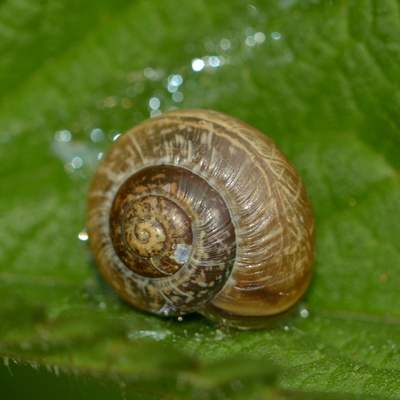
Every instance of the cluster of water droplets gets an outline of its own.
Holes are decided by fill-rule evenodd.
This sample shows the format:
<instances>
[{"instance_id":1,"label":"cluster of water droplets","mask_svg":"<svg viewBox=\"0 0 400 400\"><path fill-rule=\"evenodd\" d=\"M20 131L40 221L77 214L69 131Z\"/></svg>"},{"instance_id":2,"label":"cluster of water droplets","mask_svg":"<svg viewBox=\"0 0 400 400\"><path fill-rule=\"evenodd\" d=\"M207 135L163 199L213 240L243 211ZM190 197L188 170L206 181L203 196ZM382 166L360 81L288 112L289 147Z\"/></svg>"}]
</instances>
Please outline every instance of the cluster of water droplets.
<instances>
[{"instance_id":1,"label":"cluster of water droplets","mask_svg":"<svg viewBox=\"0 0 400 400\"><path fill-rule=\"evenodd\" d=\"M110 84L110 89L102 88L105 94L108 89L110 94L98 97L77 115L73 116L60 110L60 119L62 126L54 134L52 145L53 152L63 163L65 172L75 179L83 179L90 178L104 152L123 132L144 120L178 108L212 108L218 97L218 81L222 69L232 67L237 68L268 40L273 41L279 40L282 35L278 32L261 32L257 8L248 5L247 10L249 21L255 24L251 26L246 26L234 32L229 31L215 37L207 36L199 43L188 42L184 47L184 64L172 66L149 65L141 70L127 71L123 79ZM230 90L235 91L235 82L229 82Z\"/></svg>"}]
</instances>

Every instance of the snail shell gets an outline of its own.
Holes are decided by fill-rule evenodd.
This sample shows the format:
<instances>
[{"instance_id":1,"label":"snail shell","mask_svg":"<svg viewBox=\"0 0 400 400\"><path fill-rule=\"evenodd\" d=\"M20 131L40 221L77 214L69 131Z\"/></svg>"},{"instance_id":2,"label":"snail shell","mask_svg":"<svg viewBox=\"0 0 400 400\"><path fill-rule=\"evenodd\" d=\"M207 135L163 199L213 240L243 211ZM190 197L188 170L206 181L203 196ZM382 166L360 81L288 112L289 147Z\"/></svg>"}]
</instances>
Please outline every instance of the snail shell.
<instances>
[{"instance_id":1,"label":"snail shell","mask_svg":"<svg viewBox=\"0 0 400 400\"><path fill-rule=\"evenodd\" d=\"M311 278L315 242L314 219L310 202L299 175L291 163L273 141L249 125L232 117L217 112L202 110L178 110L149 119L122 135L102 159L91 185L88 201L87 228L95 261L105 279L121 298L139 309L162 315L179 315L196 311L223 324L243 328L256 328L264 326L293 307L306 291Z\"/></svg>"}]
</instances>

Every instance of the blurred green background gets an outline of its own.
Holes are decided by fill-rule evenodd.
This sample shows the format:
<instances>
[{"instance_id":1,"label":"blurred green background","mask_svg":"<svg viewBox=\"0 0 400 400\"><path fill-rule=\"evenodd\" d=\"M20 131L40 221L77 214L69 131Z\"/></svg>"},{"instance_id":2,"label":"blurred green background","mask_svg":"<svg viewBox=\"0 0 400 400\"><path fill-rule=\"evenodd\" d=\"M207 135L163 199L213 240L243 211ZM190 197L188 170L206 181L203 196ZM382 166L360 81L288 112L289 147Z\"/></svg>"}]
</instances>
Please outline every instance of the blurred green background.
<instances>
[{"instance_id":1,"label":"blurred green background","mask_svg":"<svg viewBox=\"0 0 400 400\"><path fill-rule=\"evenodd\" d=\"M217 2L209 0L186 2L176 0L118 1L4 0L0 2L0 351L5 363L0 368L0 388L4 399L71 398L143 399L160 398L386 399L400 398L400 310L399 285L400 189L398 175L400 164L400 2L396 0L294 0ZM302 176L314 207L317 224L317 246L315 272L310 290L295 313L272 328L253 332L229 330L195 315L180 321L155 317L133 310L118 300L98 276L84 239L86 194L100 155L112 144L115 137L146 118L177 108L199 107L221 111L246 121L274 139L295 164Z\"/></svg>"}]
</instances>

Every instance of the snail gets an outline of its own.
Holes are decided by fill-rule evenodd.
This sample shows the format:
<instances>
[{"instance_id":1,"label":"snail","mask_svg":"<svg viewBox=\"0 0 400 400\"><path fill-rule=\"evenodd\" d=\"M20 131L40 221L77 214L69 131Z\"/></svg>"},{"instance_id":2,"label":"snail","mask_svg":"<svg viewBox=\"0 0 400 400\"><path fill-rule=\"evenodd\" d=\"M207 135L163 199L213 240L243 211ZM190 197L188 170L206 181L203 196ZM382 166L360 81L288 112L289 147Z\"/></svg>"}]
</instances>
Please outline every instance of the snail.
<instances>
[{"instance_id":1,"label":"snail","mask_svg":"<svg viewBox=\"0 0 400 400\"><path fill-rule=\"evenodd\" d=\"M251 126L235 118L217 112L204 110L176 110L147 120L122 135L101 160L91 184L88 199L87 230L94 259L103 277L120 297L138 309L164 316L177 316L193 312L197 312L224 325L246 329L265 327L292 309L304 294L311 280L315 241L315 226L312 208L299 174L292 164L272 140Z\"/></svg>"}]
</instances>

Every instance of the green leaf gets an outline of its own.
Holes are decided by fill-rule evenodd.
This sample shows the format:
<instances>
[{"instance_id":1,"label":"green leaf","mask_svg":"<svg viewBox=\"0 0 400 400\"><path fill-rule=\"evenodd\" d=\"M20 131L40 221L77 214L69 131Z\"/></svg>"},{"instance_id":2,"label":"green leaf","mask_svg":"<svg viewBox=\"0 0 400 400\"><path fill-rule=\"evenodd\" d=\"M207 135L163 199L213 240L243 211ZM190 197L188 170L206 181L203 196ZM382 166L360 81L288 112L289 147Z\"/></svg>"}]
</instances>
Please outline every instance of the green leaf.
<instances>
[{"instance_id":1,"label":"green leaf","mask_svg":"<svg viewBox=\"0 0 400 400\"><path fill-rule=\"evenodd\" d=\"M75 395L82 390L92 398L162 398L383 399L400 398L400 304L398 281L400 270L400 187L398 175L400 167L400 2L396 0L279 0L271 2L162 1L123 1L3 0L0 6L0 352L6 366L0 368L1 390L12 398L45 398L43 393ZM133 310L118 299L100 278L83 238L87 190L100 153L106 151L115 136L150 116L152 97L160 99L160 110L200 107L222 111L250 123L274 139L299 169L314 207L317 225L317 247L314 279L299 309L273 328L256 331L229 330L195 315L182 319L163 319ZM168 77L179 74L184 80L175 94L167 89ZM207 65L200 71L192 69L192 60L203 59Z\"/></svg>"}]
</instances>

